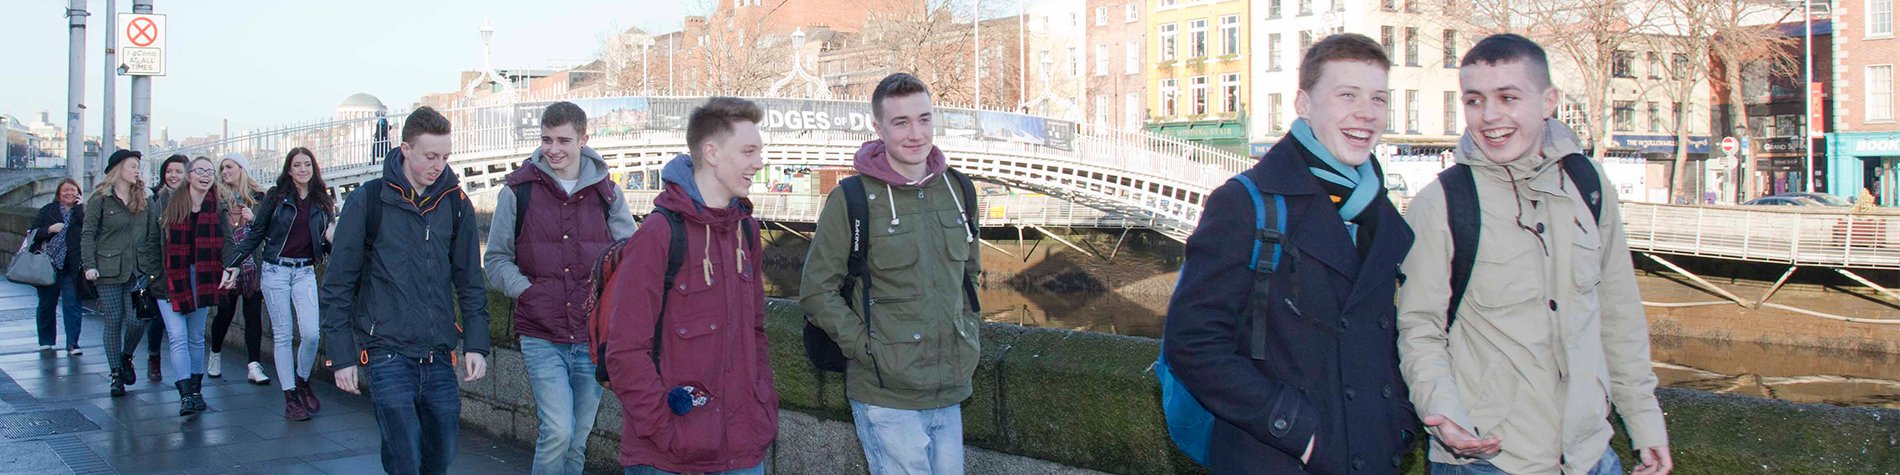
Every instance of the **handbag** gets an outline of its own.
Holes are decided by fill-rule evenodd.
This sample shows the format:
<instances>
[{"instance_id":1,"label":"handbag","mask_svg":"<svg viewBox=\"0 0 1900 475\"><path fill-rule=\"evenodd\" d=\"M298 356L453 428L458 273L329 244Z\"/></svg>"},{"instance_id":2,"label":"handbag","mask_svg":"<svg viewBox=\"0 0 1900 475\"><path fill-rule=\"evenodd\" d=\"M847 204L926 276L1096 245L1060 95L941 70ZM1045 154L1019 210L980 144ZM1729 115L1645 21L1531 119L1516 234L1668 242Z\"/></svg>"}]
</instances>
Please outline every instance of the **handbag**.
<instances>
[{"instance_id":1,"label":"handbag","mask_svg":"<svg viewBox=\"0 0 1900 475\"><path fill-rule=\"evenodd\" d=\"M30 250L36 231L27 233L7 269L6 277L13 282L43 287L52 285L57 282L57 277L53 268L50 257L40 252L34 252Z\"/></svg>"},{"instance_id":2,"label":"handbag","mask_svg":"<svg viewBox=\"0 0 1900 475\"><path fill-rule=\"evenodd\" d=\"M161 317L156 296L152 294L150 287L153 279L146 275L140 275L133 279L129 293L133 308L135 318L142 322L149 322Z\"/></svg>"}]
</instances>

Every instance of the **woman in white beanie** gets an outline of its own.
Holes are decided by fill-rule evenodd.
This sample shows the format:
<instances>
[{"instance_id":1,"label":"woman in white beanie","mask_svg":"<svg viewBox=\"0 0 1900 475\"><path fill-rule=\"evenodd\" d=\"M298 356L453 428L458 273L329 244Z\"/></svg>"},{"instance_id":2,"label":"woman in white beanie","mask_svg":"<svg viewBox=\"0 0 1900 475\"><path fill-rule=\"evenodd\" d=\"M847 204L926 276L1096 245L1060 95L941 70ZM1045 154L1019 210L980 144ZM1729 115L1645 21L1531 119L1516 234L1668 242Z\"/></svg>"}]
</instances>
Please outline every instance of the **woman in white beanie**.
<instances>
[{"instance_id":1,"label":"woman in white beanie","mask_svg":"<svg viewBox=\"0 0 1900 475\"><path fill-rule=\"evenodd\" d=\"M259 270L254 259L246 259L241 265L235 288L230 296L219 303L208 337L210 353L207 363L207 375L216 379L222 375L220 355L225 337L241 303L244 316L244 334L248 363L248 379L252 384L265 385L271 381L260 362L261 340L263 330L262 313L264 308ZM221 158L219 183L220 195L226 199L227 219L235 233L245 233L255 216L253 210L264 197L264 189L250 176L250 163L241 153L231 152ZM233 242L243 240L245 236L240 234L233 236Z\"/></svg>"}]
</instances>

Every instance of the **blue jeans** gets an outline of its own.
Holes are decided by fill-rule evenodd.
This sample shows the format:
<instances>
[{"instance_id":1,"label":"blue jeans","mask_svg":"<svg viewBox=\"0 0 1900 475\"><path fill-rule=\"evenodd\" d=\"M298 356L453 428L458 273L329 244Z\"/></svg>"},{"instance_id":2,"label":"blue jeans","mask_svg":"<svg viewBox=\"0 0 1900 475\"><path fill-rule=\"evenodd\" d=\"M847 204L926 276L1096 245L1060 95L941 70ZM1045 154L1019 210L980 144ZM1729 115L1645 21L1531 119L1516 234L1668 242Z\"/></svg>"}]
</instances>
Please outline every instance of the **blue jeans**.
<instances>
[{"instance_id":1,"label":"blue jeans","mask_svg":"<svg viewBox=\"0 0 1900 475\"><path fill-rule=\"evenodd\" d=\"M63 315L64 325L67 336L66 347L70 349L79 347L79 337L81 326L81 308L77 288L77 276L66 272L59 272L54 286L37 287L39 298L39 302L36 315L39 345L44 346L53 346L56 342L56 313Z\"/></svg>"},{"instance_id":2,"label":"blue jeans","mask_svg":"<svg viewBox=\"0 0 1900 475\"><path fill-rule=\"evenodd\" d=\"M1477 461L1464 465L1459 465L1436 463L1431 463L1430 475L1508 475L1506 472L1484 461ZM1596 466L1590 470L1589 475L1623 475L1620 459L1613 448L1609 448L1605 453Z\"/></svg>"},{"instance_id":3,"label":"blue jeans","mask_svg":"<svg viewBox=\"0 0 1900 475\"><path fill-rule=\"evenodd\" d=\"M850 400L857 435L865 453L869 470L873 475L894 474L922 474L951 475L964 473L964 446L960 405L952 405L942 408L922 410L910 410L881 407Z\"/></svg>"},{"instance_id":4,"label":"blue jeans","mask_svg":"<svg viewBox=\"0 0 1900 475\"><path fill-rule=\"evenodd\" d=\"M623 475L676 475L676 473L662 470L649 466L639 466L625 467L623 471ZM758 466L743 469L739 469L715 472L709 472L703 475L762 475L765 473L764 468L765 463L761 462Z\"/></svg>"},{"instance_id":5,"label":"blue jeans","mask_svg":"<svg viewBox=\"0 0 1900 475\"><path fill-rule=\"evenodd\" d=\"M532 469L533 475L581 475L585 467L585 448L594 425L603 387L594 380L595 367L586 344L561 344L538 338L523 336L520 342L540 423Z\"/></svg>"},{"instance_id":6,"label":"blue jeans","mask_svg":"<svg viewBox=\"0 0 1900 475\"><path fill-rule=\"evenodd\" d=\"M260 281L272 327L274 367L282 390L294 389L297 378L308 378L314 365L320 336L317 294L318 285L313 267L294 268L266 263L262 265ZM301 343L293 352L293 342Z\"/></svg>"},{"instance_id":7,"label":"blue jeans","mask_svg":"<svg viewBox=\"0 0 1900 475\"><path fill-rule=\"evenodd\" d=\"M381 456L384 470L391 474L444 474L454 459L460 414L459 383L448 354L437 353L429 360L418 360L372 349L360 377L366 378L381 436Z\"/></svg>"},{"instance_id":8,"label":"blue jeans","mask_svg":"<svg viewBox=\"0 0 1900 475\"><path fill-rule=\"evenodd\" d=\"M180 313L172 310L169 300L159 299L157 303L163 317L169 340L169 355L173 381L188 379L195 374L204 374L207 359L205 330L206 319L212 307L201 307L190 312Z\"/></svg>"}]
</instances>

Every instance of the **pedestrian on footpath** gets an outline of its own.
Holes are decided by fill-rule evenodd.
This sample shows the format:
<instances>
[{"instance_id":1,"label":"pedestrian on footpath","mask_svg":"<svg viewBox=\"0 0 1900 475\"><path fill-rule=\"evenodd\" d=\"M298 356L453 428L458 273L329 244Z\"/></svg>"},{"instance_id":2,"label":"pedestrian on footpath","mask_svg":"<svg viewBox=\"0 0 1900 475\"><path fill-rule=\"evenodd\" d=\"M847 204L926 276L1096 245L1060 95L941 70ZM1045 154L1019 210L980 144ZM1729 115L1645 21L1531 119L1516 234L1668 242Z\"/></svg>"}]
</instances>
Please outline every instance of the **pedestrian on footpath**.
<instances>
[{"instance_id":1,"label":"pedestrian on footpath","mask_svg":"<svg viewBox=\"0 0 1900 475\"><path fill-rule=\"evenodd\" d=\"M73 358L83 354L79 341L81 326L81 305L77 287L79 279L83 278L81 265L82 244L78 234L83 233L84 207L80 202L81 189L77 182L69 178L60 181L56 189L56 200L42 207L35 216L29 231L34 238L30 251L48 255L57 278L53 285L37 287L39 299L36 317L40 351L53 351L56 340L56 313L63 315L68 356Z\"/></svg>"},{"instance_id":2,"label":"pedestrian on footpath","mask_svg":"<svg viewBox=\"0 0 1900 475\"><path fill-rule=\"evenodd\" d=\"M895 73L881 80L871 96L877 139L864 143L853 160L867 203L869 271L861 285L869 285L868 302L848 303L838 290L848 281L854 236L843 187L835 188L825 201L802 273L800 302L811 323L832 337L846 358L846 388L859 440L873 474L963 474L964 446L960 404L972 394L972 379L980 354L980 317L967 283L980 273L979 249L965 205L975 206L966 177L950 169L943 153L933 145L933 101L925 82L907 73Z\"/></svg>"},{"instance_id":3,"label":"pedestrian on footpath","mask_svg":"<svg viewBox=\"0 0 1900 475\"><path fill-rule=\"evenodd\" d=\"M499 191L489 233L484 269L490 288L516 300L513 317L540 423L532 474L580 475L585 467L585 448L594 425L603 387L595 381L595 366L588 347L590 340L584 306L594 290L589 274L607 246L632 235L636 225L616 184L608 176L609 167L597 152L587 147L587 117L581 108L568 101L549 105L540 117L541 144L523 166L506 177L507 186Z\"/></svg>"},{"instance_id":4,"label":"pedestrian on footpath","mask_svg":"<svg viewBox=\"0 0 1900 475\"><path fill-rule=\"evenodd\" d=\"M255 218L243 232L243 238L226 250L223 259L226 277L239 279L242 262L252 259L260 261L260 284L272 323L274 365L280 387L285 393L285 417L290 420L307 420L322 407L308 381L317 353L320 334L315 266L322 263L331 246L330 238L335 230L330 225L336 209L313 155L306 147L296 147L287 154L280 176L253 213Z\"/></svg>"},{"instance_id":5,"label":"pedestrian on footpath","mask_svg":"<svg viewBox=\"0 0 1900 475\"><path fill-rule=\"evenodd\" d=\"M146 252L163 256L162 282L156 282L151 287L168 332L173 383L180 396L180 417L209 410L201 390L206 365L205 326L208 312L229 296L223 287L221 254L230 243L231 229L220 188L214 185L216 170L211 158L199 157L192 160L188 168L190 177L184 188L167 192L158 199L164 205L159 214L160 232L148 234Z\"/></svg>"},{"instance_id":6,"label":"pedestrian on footpath","mask_svg":"<svg viewBox=\"0 0 1900 475\"><path fill-rule=\"evenodd\" d=\"M320 307L323 345L338 388L360 395L359 381L368 384L381 437L383 470L393 474L444 474L455 458L460 410L456 363L464 365L464 383L484 378L490 348L486 293L480 266L480 245L472 207L448 161L453 148L450 121L426 105L409 114L403 124L400 146L390 151L383 164L383 175L358 187L344 203L321 288Z\"/></svg>"},{"instance_id":7,"label":"pedestrian on footpath","mask_svg":"<svg viewBox=\"0 0 1900 475\"><path fill-rule=\"evenodd\" d=\"M765 331L761 240L748 196L756 173L763 168L761 136L757 127L764 113L754 102L730 97L713 97L690 114L686 129L690 155L676 156L662 171L665 189L655 198L656 208L620 251L607 254L615 263L596 309L607 328L603 356L612 388L623 409L620 461L627 475L690 473L725 474L763 474L765 452L777 435L777 401Z\"/></svg>"},{"instance_id":8,"label":"pedestrian on footpath","mask_svg":"<svg viewBox=\"0 0 1900 475\"><path fill-rule=\"evenodd\" d=\"M226 335L241 305L244 318L244 338L247 356L247 379L251 384L266 385L271 381L260 361L263 326L261 314L264 308L260 270L255 260L247 257L240 263L230 267L238 267L230 297L219 303L210 328L209 345L211 353L207 361L207 375L213 378L221 378L221 353ZM249 160L237 151L225 155L219 163L219 178L216 184L225 202L221 207L227 211L227 223L234 233L233 242L245 240L249 229L256 216L254 210L264 198L264 190L251 178Z\"/></svg>"},{"instance_id":9,"label":"pedestrian on footpath","mask_svg":"<svg viewBox=\"0 0 1900 475\"><path fill-rule=\"evenodd\" d=\"M1456 163L1410 202L1406 220L1419 231L1418 246L1400 269L1408 278L1398 294L1401 368L1411 385L1413 402L1432 436L1429 458L1434 474L1619 474L1623 465L1610 445L1614 429L1608 419L1612 406L1621 417L1641 461L1634 474L1667 474L1673 469L1665 423L1654 392L1658 381L1651 366L1648 330L1614 186L1585 154L1575 133L1553 117L1562 95L1552 82L1544 49L1522 36L1501 33L1481 40L1464 55L1459 71L1466 130L1456 149Z\"/></svg>"},{"instance_id":10,"label":"pedestrian on footpath","mask_svg":"<svg viewBox=\"0 0 1900 475\"><path fill-rule=\"evenodd\" d=\"M142 279L160 279L160 255L145 246L159 232L157 212L141 178L139 165L142 155L138 151L120 150L111 154L98 184L84 206L86 213L81 236L81 255L86 279L95 282L99 291L98 309L104 320L103 340L111 370L111 396L125 396L124 386L136 382L130 359L148 323L134 315L131 299L132 287ZM162 288L163 282L148 282L152 288Z\"/></svg>"},{"instance_id":11,"label":"pedestrian on footpath","mask_svg":"<svg viewBox=\"0 0 1900 475\"><path fill-rule=\"evenodd\" d=\"M1189 237L1176 293L1170 302L1163 340L1164 360L1192 396L1214 416L1208 457L1213 473L1397 473L1403 457L1411 449L1418 428L1397 370L1394 293L1398 280L1397 267L1412 245L1413 234L1386 195L1381 167L1371 154L1387 125L1389 57L1377 42L1358 34L1338 34L1323 39L1304 52L1294 106L1298 115L1289 132L1252 167L1211 192L1196 231Z\"/></svg>"},{"instance_id":12,"label":"pedestrian on footpath","mask_svg":"<svg viewBox=\"0 0 1900 475\"><path fill-rule=\"evenodd\" d=\"M166 158L161 165L161 180L153 187L152 198L155 209L163 207L163 203L157 202L158 196L168 191L178 189L184 185L189 159L185 154L175 154ZM146 339L148 351L148 377L150 382L159 384L163 379L162 373L161 354L170 347L166 344L166 330L163 319L153 319L147 326ZM136 374L131 379L136 380Z\"/></svg>"}]
</instances>

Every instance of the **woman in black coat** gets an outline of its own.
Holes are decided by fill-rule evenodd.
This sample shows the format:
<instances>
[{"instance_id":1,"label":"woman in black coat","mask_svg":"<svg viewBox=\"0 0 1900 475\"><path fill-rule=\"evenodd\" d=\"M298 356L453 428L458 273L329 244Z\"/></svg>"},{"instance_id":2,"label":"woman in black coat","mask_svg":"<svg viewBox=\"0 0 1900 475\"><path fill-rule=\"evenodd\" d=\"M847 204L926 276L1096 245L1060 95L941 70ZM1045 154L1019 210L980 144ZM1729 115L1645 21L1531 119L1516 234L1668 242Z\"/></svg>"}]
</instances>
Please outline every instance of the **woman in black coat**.
<instances>
[{"instance_id":1,"label":"woman in black coat","mask_svg":"<svg viewBox=\"0 0 1900 475\"><path fill-rule=\"evenodd\" d=\"M83 354L78 342L81 325L81 309L77 286L82 270L80 263L80 236L84 219L83 206L80 202L81 189L75 180L65 179L58 184L56 200L40 209L31 225L34 238L32 251L48 253L58 277L54 285L38 287L39 303L37 311L38 334L41 351L53 351L56 338L55 313L63 313L67 335L66 346L71 357Z\"/></svg>"}]
</instances>

